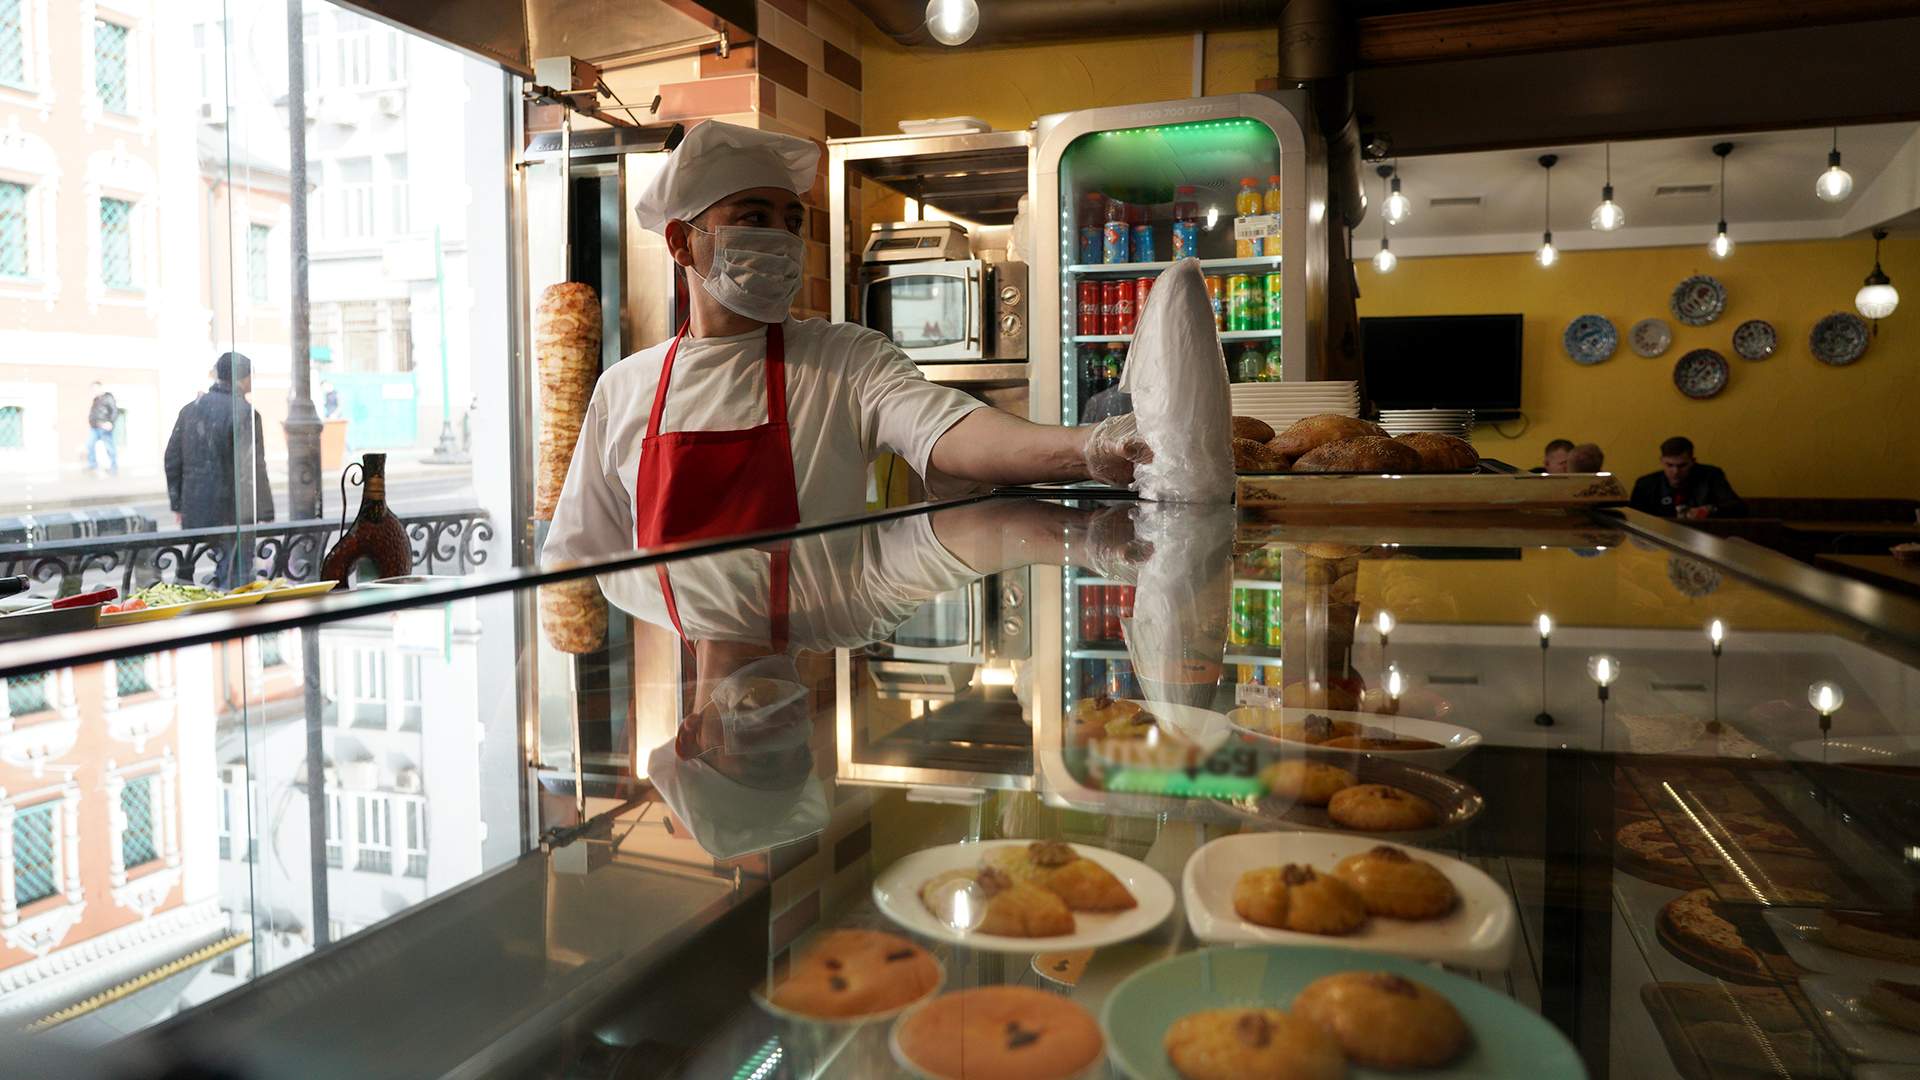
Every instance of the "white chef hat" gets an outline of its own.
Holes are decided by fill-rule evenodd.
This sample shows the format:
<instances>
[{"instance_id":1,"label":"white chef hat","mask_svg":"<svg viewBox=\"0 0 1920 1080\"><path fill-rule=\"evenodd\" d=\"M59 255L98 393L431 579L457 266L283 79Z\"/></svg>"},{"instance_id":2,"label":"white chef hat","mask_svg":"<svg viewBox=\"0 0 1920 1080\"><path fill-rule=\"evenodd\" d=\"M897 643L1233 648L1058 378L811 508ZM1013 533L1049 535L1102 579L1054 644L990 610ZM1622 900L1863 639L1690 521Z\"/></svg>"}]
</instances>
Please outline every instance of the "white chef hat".
<instances>
[{"instance_id":1,"label":"white chef hat","mask_svg":"<svg viewBox=\"0 0 1920 1080\"><path fill-rule=\"evenodd\" d=\"M757 187L774 187L803 193L813 188L821 149L808 139L709 120L696 125L670 154L668 162L640 194L633 208L642 227L660 233L671 220L690 220L719 201L735 193Z\"/></svg>"}]
</instances>

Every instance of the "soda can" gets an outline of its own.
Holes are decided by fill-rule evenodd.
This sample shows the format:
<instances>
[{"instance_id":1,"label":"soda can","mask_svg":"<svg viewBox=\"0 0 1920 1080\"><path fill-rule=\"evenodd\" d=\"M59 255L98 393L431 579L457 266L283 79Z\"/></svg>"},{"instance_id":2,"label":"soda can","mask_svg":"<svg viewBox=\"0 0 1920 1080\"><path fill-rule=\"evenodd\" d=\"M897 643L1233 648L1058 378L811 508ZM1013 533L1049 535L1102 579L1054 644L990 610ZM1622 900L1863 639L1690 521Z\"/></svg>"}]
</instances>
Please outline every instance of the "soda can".
<instances>
[{"instance_id":1,"label":"soda can","mask_svg":"<svg viewBox=\"0 0 1920 1080\"><path fill-rule=\"evenodd\" d=\"M1128 692L1132 677L1132 669L1130 663L1118 659L1107 663L1106 681L1104 688L1108 696L1118 699L1125 699L1134 696Z\"/></svg>"},{"instance_id":2,"label":"soda can","mask_svg":"<svg viewBox=\"0 0 1920 1080\"><path fill-rule=\"evenodd\" d=\"M1103 241L1101 262L1107 264L1124 263L1129 261L1129 242L1131 231L1127 221L1111 214L1103 226Z\"/></svg>"},{"instance_id":3,"label":"soda can","mask_svg":"<svg viewBox=\"0 0 1920 1080\"><path fill-rule=\"evenodd\" d=\"M1118 309L1120 298L1120 282L1109 280L1097 283L1101 295L1100 306L1101 326L1100 333L1104 335L1118 334Z\"/></svg>"},{"instance_id":4,"label":"soda can","mask_svg":"<svg viewBox=\"0 0 1920 1080\"><path fill-rule=\"evenodd\" d=\"M1134 280L1135 300L1135 309L1136 323L1139 314L1144 311L1147 301L1155 279L1150 277L1143 277Z\"/></svg>"},{"instance_id":5,"label":"soda can","mask_svg":"<svg viewBox=\"0 0 1920 1080\"><path fill-rule=\"evenodd\" d=\"M1117 291L1114 327L1109 333L1129 335L1134 332L1136 320L1135 295L1135 286L1132 281L1123 280L1112 283Z\"/></svg>"},{"instance_id":6,"label":"soda can","mask_svg":"<svg viewBox=\"0 0 1920 1080\"><path fill-rule=\"evenodd\" d=\"M1084 585L1079 587L1080 638L1084 643L1104 640L1105 611L1104 606L1105 589L1100 586Z\"/></svg>"},{"instance_id":7,"label":"soda can","mask_svg":"<svg viewBox=\"0 0 1920 1080\"><path fill-rule=\"evenodd\" d=\"M1191 220L1176 220L1172 227L1172 259L1177 260L1188 257L1198 257L1199 247L1198 235L1199 231L1198 222Z\"/></svg>"},{"instance_id":8,"label":"soda can","mask_svg":"<svg viewBox=\"0 0 1920 1080\"><path fill-rule=\"evenodd\" d=\"M1284 636L1283 632L1284 622L1283 611L1269 610L1264 632L1265 645L1276 648L1282 647Z\"/></svg>"},{"instance_id":9,"label":"soda can","mask_svg":"<svg viewBox=\"0 0 1920 1080\"><path fill-rule=\"evenodd\" d=\"M1235 587L1232 591L1230 613L1229 644L1244 645L1251 641L1251 618L1248 602L1249 589Z\"/></svg>"},{"instance_id":10,"label":"soda can","mask_svg":"<svg viewBox=\"0 0 1920 1080\"><path fill-rule=\"evenodd\" d=\"M1214 317L1216 331L1226 330L1225 278L1218 275L1209 275L1204 278Z\"/></svg>"},{"instance_id":11,"label":"soda can","mask_svg":"<svg viewBox=\"0 0 1920 1080\"><path fill-rule=\"evenodd\" d=\"M1283 275L1278 272L1272 272L1265 275L1264 282L1265 318L1265 329L1281 331L1283 318Z\"/></svg>"},{"instance_id":12,"label":"soda can","mask_svg":"<svg viewBox=\"0 0 1920 1080\"><path fill-rule=\"evenodd\" d=\"M1123 639L1122 619L1131 615L1126 593L1128 588L1121 586L1107 586L1104 590L1104 623L1105 635L1108 640L1119 641Z\"/></svg>"},{"instance_id":13,"label":"soda can","mask_svg":"<svg viewBox=\"0 0 1920 1080\"><path fill-rule=\"evenodd\" d=\"M1086 395L1090 396L1104 389L1104 350L1098 345L1081 345L1078 351L1078 360L1080 372Z\"/></svg>"},{"instance_id":14,"label":"soda can","mask_svg":"<svg viewBox=\"0 0 1920 1080\"><path fill-rule=\"evenodd\" d=\"M1152 225L1143 223L1132 226L1132 241L1131 260L1138 262L1153 262L1156 258Z\"/></svg>"},{"instance_id":15,"label":"soda can","mask_svg":"<svg viewBox=\"0 0 1920 1080\"><path fill-rule=\"evenodd\" d=\"M1122 373L1126 351L1126 343L1114 342L1106 345L1103 369L1104 386L1108 388L1117 386Z\"/></svg>"},{"instance_id":16,"label":"soda can","mask_svg":"<svg viewBox=\"0 0 1920 1080\"><path fill-rule=\"evenodd\" d=\"M1081 281L1078 286L1078 334L1088 336L1097 336L1103 332L1101 287L1098 281Z\"/></svg>"},{"instance_id":17,"label":"soda can","mask_svg":"<svg viewBox=\"0 0 1920 1080\"><path fill-rule=\"evenodd\" d=\"M1243 331L1257 329L1254 323L1256 301L1252 278L1245 274L1233 274L1226 279L1227 302L1227 329L1231 331Z\"/></svg>"},{"instance_id":18,"label":"soda can","mask_svg":"<svg viewBox=\"0 0 1920 1080\"><path fill-rule=\"evenodd\" d=\"M1090 223L1079 226L1078 247L1078 261L1083 264L1097 264L1103 262L1103 231L1100 225Z\"/></svg>"}]
</instances>

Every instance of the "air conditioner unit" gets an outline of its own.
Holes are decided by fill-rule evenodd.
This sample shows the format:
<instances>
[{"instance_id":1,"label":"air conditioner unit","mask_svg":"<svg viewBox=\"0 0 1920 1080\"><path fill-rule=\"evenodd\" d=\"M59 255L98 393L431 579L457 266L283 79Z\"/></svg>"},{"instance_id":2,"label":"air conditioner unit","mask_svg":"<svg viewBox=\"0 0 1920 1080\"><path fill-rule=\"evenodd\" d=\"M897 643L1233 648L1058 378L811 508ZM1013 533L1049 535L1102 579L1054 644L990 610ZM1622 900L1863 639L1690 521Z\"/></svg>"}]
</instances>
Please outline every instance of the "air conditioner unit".
<instances>
[{"instance_id":1,"label":"air conditioner unit","mask_svg":"<svg viewBox=\"0 0 1920 1080\"><path fill-rule=\"evenodd\" d=\"M402 793L415 794L419 793L421 789L421 783L419 771L415 768L410 766L401 768L396 772L393 785L395 790Z\"/></svg>"},{"instance_id":2,"label":"air conditioner unit","mask_svg":"<svg viewBox=\"0 0 1920 1080\"><path fill-rule=\"evenodd\" d=\"M379 94L376 99L376 106L380 113L390 118L397 118L402 115L404 108L404 97L399 91L387 91Z\"/></svg>"}]
</instances>

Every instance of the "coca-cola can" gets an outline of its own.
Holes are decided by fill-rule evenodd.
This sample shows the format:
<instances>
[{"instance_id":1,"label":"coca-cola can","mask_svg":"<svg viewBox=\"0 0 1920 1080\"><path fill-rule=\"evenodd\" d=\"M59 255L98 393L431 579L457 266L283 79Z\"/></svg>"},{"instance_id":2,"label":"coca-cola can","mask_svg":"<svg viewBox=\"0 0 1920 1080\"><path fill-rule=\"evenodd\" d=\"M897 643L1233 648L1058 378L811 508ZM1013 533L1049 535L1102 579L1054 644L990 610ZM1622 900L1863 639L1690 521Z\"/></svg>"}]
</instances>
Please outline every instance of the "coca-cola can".
<instances>
[{"instance_id":1,"label":"coca-cola can","mask_svg":"<svg viewBox=\"0 0 1920 1080\"><path fill-rule=\"evenodd\" d=\"M1078 334L1085 336L1096 336L1102 334L1104 323L1100 282L1092 281L1082 281L1078 287Z\"/></svg>"},{"instance_id":2,"label":"coca-cola can","mask_svg":"<svg viewBox=\"0 0 1920 1080\"><path fill-rule=\"evenodd\" d=\"M1155 278L1149 277L1142 277L1135 280L1135 309L1136 316L1145 309Z\"/></svg>"},{"instance_id":3,"label":"coca-cola can","mask_svg":"<svg viewBox=\"0 0 1920 1080\"><path fill-rule=\"evenodd\" d=\"M1109 330L1111 334L1128 335L1134 333L1136 320L1135 297L1135 287L1133 282L1124 280L1116 283L1118 294L1114 323L1115 329Z\"/></svg>"},{"instance_id":4,"label":"coca-cola can","mask_svg":"<svg viewBox=\"0 0 1920 1080\"><path fill-rule=\"evenodd\" d=\"M1120 310L1123 294L1126 290L1124 281L1110 280L1101 283L1101 307L1103 326L1101 333L1108 335L1115 335L1128 332L1120 329Z\"/></svg>"}]
</instances>

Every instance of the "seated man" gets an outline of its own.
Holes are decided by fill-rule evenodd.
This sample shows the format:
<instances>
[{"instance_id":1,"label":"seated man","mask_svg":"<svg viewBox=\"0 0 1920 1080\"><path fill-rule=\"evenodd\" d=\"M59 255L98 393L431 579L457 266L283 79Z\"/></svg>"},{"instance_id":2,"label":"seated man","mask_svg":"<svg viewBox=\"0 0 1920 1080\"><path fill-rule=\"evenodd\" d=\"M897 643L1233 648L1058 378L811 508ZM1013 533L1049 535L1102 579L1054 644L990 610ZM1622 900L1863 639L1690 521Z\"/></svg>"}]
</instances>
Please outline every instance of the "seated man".
<instances>
[{"instance_id":1,"label":"seated man","mask_svg":"<svg viewBox=\"0 0 1920 1080\"><path fill-rule=\"evenodd\" d=\"M1639 477L1633 488L1630 501L1632 507L1657 516L1696 519L1712 516L1739 516L1745 513L1745 506L1720 468L1695 461L1693 443L1683 435L1664 440L1660 447L1662 470Z\"/></svg>"},{"instance_id":2,"label":"seated man","mask_svg":"<svg viewBox=\"0 0 1920 1080\"><path fill-rule=\"evenodd\" d=\"M1596 473L1602 471L1604 466L1604 453L1597 444L1589 442L1576 445L1568 455L1568 471L1572 473Z\"/></svg>"},{"instance_id":3,"label":"seated man","mask_svg":"<svg viewBox=\"0 0 1920 1080\"><path fill-rule=\"evenodd\" d=\"M1544 449L1542 466L1534 467L1530 472L1542 474L1559 474L1569 472L1569 456L1575 445L1569 439L1557 438L1550 441Z\"/></svg>"}]
</instances>

